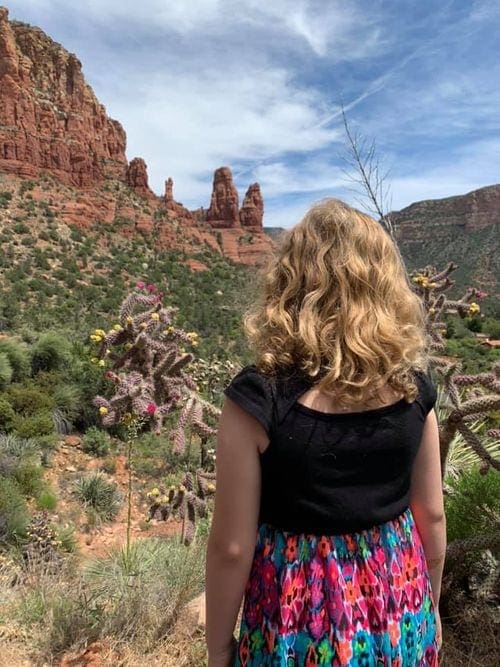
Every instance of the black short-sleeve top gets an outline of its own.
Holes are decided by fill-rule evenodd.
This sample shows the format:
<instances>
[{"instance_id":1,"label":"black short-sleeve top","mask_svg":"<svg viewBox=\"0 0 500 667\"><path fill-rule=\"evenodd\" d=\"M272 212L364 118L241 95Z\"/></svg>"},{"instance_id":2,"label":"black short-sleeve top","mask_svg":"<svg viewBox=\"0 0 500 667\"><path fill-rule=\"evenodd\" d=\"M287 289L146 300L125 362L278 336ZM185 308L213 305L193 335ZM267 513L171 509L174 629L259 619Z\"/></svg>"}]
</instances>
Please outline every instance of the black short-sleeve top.
<instances>
[{"instance_id":1,"label":"black short-sleeve top","mask_svg":"<svg viewBox=\"0 0 500 667\"><path fill-rule=\"evenodd\" d=\"M430 374L415 370L414 375L419 390L417 398L410 404L403 398L396 403L361 412L339 413L324 413L298 403L297 398L315 383L309 378L295 374L271 378L260 373L254 364L249 364L235 375L224 391L225 395L256 418L269 436L269 445L260 456L261 470L261 490L259 523L268 523L282 530L302 533L337 534L359 531L395 518L409 506L411 469L421 441L425 418L435 404L438 395Z\"/></svg>"}]
</instances>

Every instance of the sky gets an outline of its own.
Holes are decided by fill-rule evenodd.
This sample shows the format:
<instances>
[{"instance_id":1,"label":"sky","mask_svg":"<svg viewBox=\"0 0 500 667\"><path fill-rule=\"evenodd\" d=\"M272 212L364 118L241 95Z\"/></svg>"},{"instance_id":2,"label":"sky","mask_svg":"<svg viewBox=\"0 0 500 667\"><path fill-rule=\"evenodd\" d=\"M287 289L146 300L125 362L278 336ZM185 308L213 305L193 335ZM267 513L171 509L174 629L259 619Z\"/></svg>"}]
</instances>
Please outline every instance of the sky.
<instances>
[{"instance_id":1,"label":"sky","mask_svg":"<svg viewBox=\"0 0 500 667\"><path fill-rule=\"evenodd\" d=\"M341 110L343 104L351 130L374 144L384 182L384 208L394 211L419 200L463 194L482 186L500 182L500 63L498 41L500 30L500 4L499 0L141 0L78 0L4 0L11 17L38 26L82 61L84 75L110 116L120 121L127 134L127 158L143 157L147 163L150 185L157 194L163 194L165 178L173 177L175 199L191 209L209 205L214 170L221 165L231 167L241 200L249 184L259 181L265 203L264 226L292 227L314 202L331 195L368 210L349 168Z\"/></svg>"}]
</instances>

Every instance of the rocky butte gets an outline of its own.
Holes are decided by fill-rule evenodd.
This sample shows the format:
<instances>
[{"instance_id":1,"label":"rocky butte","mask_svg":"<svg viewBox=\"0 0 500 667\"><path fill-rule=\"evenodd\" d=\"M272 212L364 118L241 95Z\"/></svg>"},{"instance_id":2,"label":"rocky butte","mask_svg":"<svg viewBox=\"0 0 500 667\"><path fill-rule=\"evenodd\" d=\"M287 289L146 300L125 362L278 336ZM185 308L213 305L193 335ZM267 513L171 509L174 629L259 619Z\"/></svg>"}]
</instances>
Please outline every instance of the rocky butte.
<instances>
[{"instance_id":1,"label":"rocky butte","mask_svg":"<svg viewBox=\"0 0 500 667\"><path fill-rule=\"evenodd\" d=\"M151 231L156 221L160 221L159 244L194 252L206 245L239 263L260 264L275 245L263 230L263 201L258 184L250 185L240 209L238 195L229 167L221 167L215 171L209 208L190 211L174 200L172 178L166 179L164 196L159 197L149 188L146 162L139 156L128 162L126 155L126 134L120 123L110 118L84 78L80 61L38 28L8 19L8 10L0 6L0 172L3 188L14 190L19 179L32 179L38 184L32 191L34 198L50 200L52 213L63 222L85 229L96 224L112 227L117 220L122 221L117 232L130 236L140 230ZM203 269L202 263L192 260L192 268Z\"/></svg>"}]
</instances>

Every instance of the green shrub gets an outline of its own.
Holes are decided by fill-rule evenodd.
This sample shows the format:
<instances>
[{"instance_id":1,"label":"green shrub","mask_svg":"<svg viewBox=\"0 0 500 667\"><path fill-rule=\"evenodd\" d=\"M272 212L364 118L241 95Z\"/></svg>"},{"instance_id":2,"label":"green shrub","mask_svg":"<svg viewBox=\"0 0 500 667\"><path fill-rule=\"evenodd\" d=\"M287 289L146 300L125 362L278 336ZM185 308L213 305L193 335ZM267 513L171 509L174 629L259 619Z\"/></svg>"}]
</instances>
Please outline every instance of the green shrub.
<instances>
[{"instance_id":1,"label":"green shrub","mask_svg":"<svg viewBox=\"0 0 500 667\"><path fill-rule=\"evenodd\" d=\"M448 542L458 539L462 539L492 533L498 530L498 517L500 513L500 475L495 471L490 469L487 474L482 475L477 468L472 468L456 479L450 481L450 493L445 498L445 502Z\"/></svg>"},{"instance_id":2,"label":"green shrub","mask_svg":"<svg viewBox=\"0 0 500 667\"><path fill-rule=\"evenodd\" d=\"M43 510L54 510L57 505L57 498L53 491L49 489L45 489L40 492L37 498L36 504L38 509Z\"/></svg>"},{"instance_id":3,"label":"green shrub","mask_svg":"<svg viewBox=\"0 0 500 667\"><path fill-rule=\"evenodd\" d=\"M9 204L12 199L12 193L8 191L0 191L0 208L7 208Z\"/></svg>"},{"instance_id":4,"label":"green shrub","mask_svg":"<svg viewBox=\"0 0 500 667\"><path fill-rule=\"evenodd\" d=\"M15 413L11 405L5 397L1 396L0 399L0 430L8 432L11 428L12 421L15 415Z\"/></svg>"},{"instance_id":5,"label":"green shrub","mask_svg":"<svg viewBox=\"0 0 500 667\"><path fill-rule=\"evenodd\" d=\"M83 437L82 447L85 452L99 457L106 456L109 452L111 439L108 433L105 431L96 427L89 427Z\"/></svg>"},{"instance_id":6,"label":"green shrub","mask_svg":"<svg viewBox=\"0 0 500 667\"><path fill-rule=\"evenodd\" d=\"M117 468L116 461L115 459L111 457L107 457L102 461L101 466L102 470L106 473L111 475L115 473Z\"/></svg>"},{"instance_id":7,"label":"green shrub","mask_svg":"<svg viewBox=\"0 0 500 667\"><path fill-rule=\"evenodd\" d=\"M69 553L75 553L77 550L77 539L75 533L75 529L74 525L67 525L65 526L57 526L57 532L58 538L61 544L61 549Z\"/></svg>"},{"instance_id":8,"label":"green shrub","mask_svg":"<svg viewBox=\"0 0 500 667\"><path fill-rule=\"evenodd\" d=\"M15 414L12 423L12 431L21 438L35 438L38 436L44 436L53 432L54 428L53 419L51 413L45 412L41 412L33 415L26 416Z\"/></svg>"},{"instance_id":9,"label":"green shrub","mask_svg":"<svg viewBox=\"0 0 500 667\"><path fill-rule=\"evenodd\" d=\"M13 476L23 494L28 497L38 497L40 493L44 490L45 485L43 479L43 469L35 464L28 462L21 462L16 468L13 473Z\"/></svg>"},{"instance_id":10,"label":"green shrub","mask_svg":"<svg viewBox=\"0 0 500 667\"><path fill-rule=\"evenodd\" d=\"M44 370L64 370L68 365L70 361L70 345L67 339L58 333L54 332L46 332L48 333L42 334L31 350L31 365L34 374Z\"/></svg>"},{"instance_id":11,"label":"green shrub","mask_svg":"<svg viewBox=\"0 0 500 667\"><path fill-rule=\"evenodd\" d=\"M72 423L80 413L80 409L82 402L82 393L79 386L72 384L59 384L56 388L53 395L55 405Z\"/></svg>"},{"instance_id":12,"label":"green shrub","mask_svg":"<svg viewBox=\"0 0 500 667\"><path fill-rule=\"evenodd\" d=\"M109 482L103 474L99 473L95 473L88 476L82 477L77 483L75 491L77 497L86 509L94 510L100 520L105 521L110 521L114 519L118 513L121 505L121 495L115 483Z\"/></svg>"},{"instance_id":13,"label":"green shrub","mask_svg":"<svg viewBox=\"0 0 500 667\"><path fill-rule=\"evenodd\" d=\"M4 353L0 351L0 390L4 389L11 383L13 375L13 370L10 363L8 356Z\"/></svg>"},{"instance_id":14,"label":"green shrub","mask_svg":"<svg viewBox=\"0 0 500 667\"><path fill-rule=\"evenodd\" d=\"M44 391L33 385L28 386L19 384L10 386L6 394L11 404L16 413L24 415L31 415L43 411L48 411L52 409L54 405L53 399Z\"/></svg>"},{"instance_id":15,"label":"green shrub","mask_svg":"<svg viewBox=\"0 0 500 667\"><path fill-rule=\"evenodd\" d=\"M0 543L7 544L15 544L24 539L26 535L26 531L29 521L26 502L21 490L15 480L0 476Z\"/></svg>"}]
</instances>

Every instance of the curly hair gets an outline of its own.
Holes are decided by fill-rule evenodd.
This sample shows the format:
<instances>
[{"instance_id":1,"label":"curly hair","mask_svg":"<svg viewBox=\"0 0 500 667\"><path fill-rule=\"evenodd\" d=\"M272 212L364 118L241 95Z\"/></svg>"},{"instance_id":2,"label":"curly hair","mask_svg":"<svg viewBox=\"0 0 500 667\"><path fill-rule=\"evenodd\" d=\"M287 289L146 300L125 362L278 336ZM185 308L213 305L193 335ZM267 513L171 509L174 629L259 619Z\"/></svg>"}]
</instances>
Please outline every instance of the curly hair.
<instances>
[{"instance_id":1,"label":"curly hair","mask_svg":"<svg viewBox=\"0 0 500 667\"><path fill-rule=\"evenodd\" d=\"M367 215L336 199L328 198L312 206L300 222L283 234L277 249L259 273L259 297L243 314L243 328L258 370L271 376L288 369L304 373L315 380L319 390L328 395L342 396L341 401L361 403L372 398L377 387L390 386L412 403L418 391L412 370L428 371L431 340L426 328L426 313L422 300L415 292L396 244L382 225Z\"/></svg>"}]
</instances>

